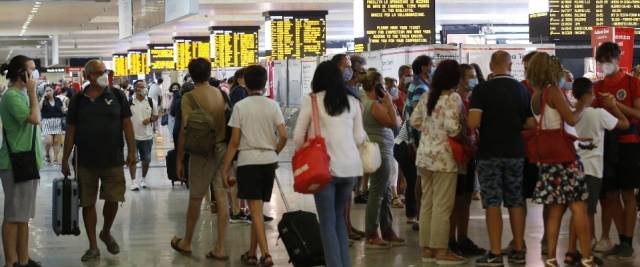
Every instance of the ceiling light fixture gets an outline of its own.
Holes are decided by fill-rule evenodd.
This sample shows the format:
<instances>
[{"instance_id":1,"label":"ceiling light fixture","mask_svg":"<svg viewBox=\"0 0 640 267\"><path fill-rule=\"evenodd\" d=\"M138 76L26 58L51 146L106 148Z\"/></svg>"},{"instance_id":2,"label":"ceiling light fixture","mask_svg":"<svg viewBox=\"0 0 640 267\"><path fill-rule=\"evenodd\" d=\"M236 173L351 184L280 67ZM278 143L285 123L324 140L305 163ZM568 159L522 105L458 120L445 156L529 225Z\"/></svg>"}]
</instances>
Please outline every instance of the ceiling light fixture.
<instances>
[{"instance_id":1,"label":"ceiling light fixture","mask_svg":"<svg viewBox=\"0 0 640 267\"><path fill-rule=\"evenodd\" d=\"M37 13L41 3L40 1L36 1L33 6L31 11L22 27L22 29L20 32L19 36L23 36L28 28L28 27L34 18L36 13Z\"/></svg>"}]
</instances>

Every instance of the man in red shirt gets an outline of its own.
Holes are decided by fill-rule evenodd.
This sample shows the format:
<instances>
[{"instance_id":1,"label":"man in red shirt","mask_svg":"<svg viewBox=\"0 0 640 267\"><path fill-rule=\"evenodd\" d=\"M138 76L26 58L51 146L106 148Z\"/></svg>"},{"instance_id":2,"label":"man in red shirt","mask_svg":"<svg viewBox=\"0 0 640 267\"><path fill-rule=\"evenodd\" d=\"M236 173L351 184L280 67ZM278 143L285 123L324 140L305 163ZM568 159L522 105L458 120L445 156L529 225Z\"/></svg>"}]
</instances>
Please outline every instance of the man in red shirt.
<instances>
[{"instance_id":1,"label":"man in red shirt","mask_svg":"<svg viewBox=\"0 0 640 267\"><path fill-rule=\"evenodd\" d=\"M405 104L406 97L408 92L408 85L412 82L413 74L411 66L408 65L404 65L399 68L398 73L399 77L398 92L399 90L398 99L394 100L394 104L400 109L401 116L405 117L404 116L403 111Z\"/></svg>"},{"instance_id":2,"label":"man in red shirt","mask_svg":"<svg viewBox=\"0 0 640 267\"><path fill-rule=\"evenodd\" d=\"M619 46L615 43L608 42L601 45L596 52L596 59L606 78L594 84L594 92L597 97L595 105L602 107L602 94L610 94L616 97L620 109L629 120L631 127L627 130L607 133L614 136L613 142L609 142L605 139L603 190L606 194L601 201L603 213L603 238L607 239L612 216L619 234L620 244L615 246L606 253L607 256L613 256L623 260L631 259L633 254L632 242L636 220L636 201L633 190L640 188L640 135L638 131L638 120L640 120L640 80L623 72L618 67L621 51Z\"/></svg>"}]
</instances>

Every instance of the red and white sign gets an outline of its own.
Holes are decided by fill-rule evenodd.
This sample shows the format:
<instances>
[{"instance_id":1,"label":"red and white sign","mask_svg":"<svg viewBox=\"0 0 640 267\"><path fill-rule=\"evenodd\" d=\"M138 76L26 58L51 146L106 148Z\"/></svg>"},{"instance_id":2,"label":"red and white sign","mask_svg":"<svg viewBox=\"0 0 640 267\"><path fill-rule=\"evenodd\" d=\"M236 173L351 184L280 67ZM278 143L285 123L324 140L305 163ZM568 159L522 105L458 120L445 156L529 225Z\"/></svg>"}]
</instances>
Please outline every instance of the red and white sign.
<instances>
[{"instance_id":1,"label":"red and white sign","mask_svg":"<svg viewBox=\"0 0 640 267\"><path fill-rule=\"evenodd\" d=\"M594 26L592 29L592 40L593 56L595 57L597 48L602 44L606 42L615 42L621 47L621 55L619 65L620 69L626 72L630 72L633 68L633 56L635 32L635 28L625 27ZM601 74L600 67L596 65L596 70L598 74L599 78Z\"/></svg>"}]
</instances>

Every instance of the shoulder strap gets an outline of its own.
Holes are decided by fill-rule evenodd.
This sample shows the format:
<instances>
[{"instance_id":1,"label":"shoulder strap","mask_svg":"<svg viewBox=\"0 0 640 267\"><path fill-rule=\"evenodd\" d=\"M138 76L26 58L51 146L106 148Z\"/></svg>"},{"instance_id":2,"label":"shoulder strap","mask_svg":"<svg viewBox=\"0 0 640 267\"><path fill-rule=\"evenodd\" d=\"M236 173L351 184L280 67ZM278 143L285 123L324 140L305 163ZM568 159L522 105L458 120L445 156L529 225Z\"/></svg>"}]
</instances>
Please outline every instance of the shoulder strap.
<instances>
[{"instance_id":1,"label":"shoulder strap","mask_svg":"<svg viewBox=\"0 0 640 267\"><path fill-rule=\"evenodd\" d=\"M152 102L153 100L149 97L147 97L148 103L150 106L152 110L153 113L154 105L153 107L153 102Z\"/></svg>"},{"instance_id":2,"label":"shoulder strap","mask_svg":"<svg viewBox=\"0 0 640 267\"><path fill-rule=\"evenodd\" d=\"M311 94L312 110L312 121L314 133L316 138L322 136L321 134L320 123L318 106L317 101L317 97L315 94Z\"/></svg>"},{"instance_id":3,"label":"shoulder strap","mask_svg":"<svg viewBox=\"0 0 640 267\"><path fill-rule=\"evenodd\" d=\"M30 151L33 152L35 151L35 147L36 131L36 127L37 126L33 125L32 130L31 147ZM4 127L2 127L3 135L3 139L5 142L7 146L8 153L11 154L13 153L6 134L6 128Z\"/></svg>"},{"instance_id":4,"label":"shoulder strap","mask_svg":"<svg viewBox=\"0 0 640 267\"><path fill-rule=\"evenodd\" d=\"M187 98L187 99L192 106L193 107L197 107L197 109L202 109L198 102L197 102L195 98L192 94L193 93L189 93L185 95Z\"/></svg>"}]
</instances>

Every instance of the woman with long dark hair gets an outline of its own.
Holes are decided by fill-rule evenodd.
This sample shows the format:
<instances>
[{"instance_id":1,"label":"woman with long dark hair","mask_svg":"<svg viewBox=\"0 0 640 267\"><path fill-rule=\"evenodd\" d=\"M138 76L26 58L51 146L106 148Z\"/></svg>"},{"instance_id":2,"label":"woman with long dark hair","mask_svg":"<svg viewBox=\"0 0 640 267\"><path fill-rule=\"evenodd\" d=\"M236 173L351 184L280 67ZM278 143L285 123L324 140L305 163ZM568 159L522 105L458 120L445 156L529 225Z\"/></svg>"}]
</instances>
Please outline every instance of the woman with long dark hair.
<instances>
[{"instance_id":1,"label":"woman with long dark hair","mask_svg":"<svg viewBox=\"0 0 640 267\"><path fill-rule=\"evenodd\" d=\"M35 70L35 64L33 60L23 55L17 55L9 63L0 66L0 74L5 75L9 83L9 88L4 94L0 103L0 117L2 121L4 136L2 146L0 150L0 173L4 194L4 215L2 229L2 237L4 253L5 266L42 266L29 258L28 242L29 238L29 221L35 216L36 200L36 194L39 183L39 177L14 177L11 160L9 154L21 152L33 151L36 160L35 164L38 170L42 168L43 163L42 156L42 147L39 137L40 109L36 89L36 82L32 77L31 72Z\"/></svg>"},{"instance_id":2,"label":"woman with long dark hair","mask_svg":"<svg viewBox=\"0 0 640 267\"><path fill-rule=\"evenodd\" d=\"M422 249L422 261L427 262L435 262L439 264L464 264L467 260L448 249L450 218L454 205L457 181L458 164L454 159L453 153L449 143L450 138L457 137L463 127L460 118L462 111L463 103L459 94L455 92L460 80L459 64L453 60L445 60L439 64L431 82L431 89L428 94L423 94L416 108L411 117L411 125L421 132L420 144L418 148L416 163L421 179L422 194L421 198L420 225L420 245Z\"/></svg>"},{"instance_id":3,"label":"woman with long dark hair","mask_svg":"<svg viewBox=\"0 0 640 267\"><path fill-rule=\"evenodd\" d=\"M62 143L64 132L63 125L63 121L65 118L66 109L64 103L60 98L54 96L53 88L49 85L45 86L44 96L40 103L42 120L41 124L42 132L45 138L45 150L46 160L48 164L59 164ZM53 156L51 156L51 149L53 152Z\"/></svg>"},{"instance_id":4,"label":"woman with long dark hair","mask_svg":"<svg viewBox=\"0 0 640 267\"><path fill-rule=\"evenodd\" d=\"M363 174L362 162L359 156L357 146L364 142L365 136L362 120L362 116L359 102L355 97L348 95L340 69L330 61L325 61L317 67L312 82L312 87L318 106L321 133L327 143L327 151L331 157L330 168L333 180L314 196L320 222L322 242L327 266L344 267L352 266L349 253L348 230L344 218L345 207L351 200L351 191L358 177ZM305 136L311 136L315 134L312 129L312 97L308 95L304 97L302 106L297 122L294 134L295 147L299 148L305 143Z\"/></svg>"}]
</instances>

